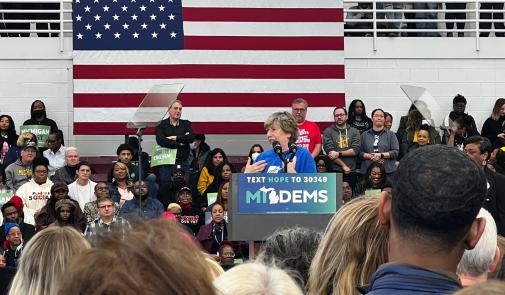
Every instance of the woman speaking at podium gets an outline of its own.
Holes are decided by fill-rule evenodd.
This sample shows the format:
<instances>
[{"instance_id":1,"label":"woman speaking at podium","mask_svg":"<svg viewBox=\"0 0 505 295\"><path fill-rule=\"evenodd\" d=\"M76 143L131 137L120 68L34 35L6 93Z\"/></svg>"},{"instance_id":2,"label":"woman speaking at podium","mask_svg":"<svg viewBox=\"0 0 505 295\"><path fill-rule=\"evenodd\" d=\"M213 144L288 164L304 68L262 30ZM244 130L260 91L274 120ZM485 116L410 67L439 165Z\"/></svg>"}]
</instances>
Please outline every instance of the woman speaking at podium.
<instances>
[{"instance_id":1,"label":"woman speaking at podium","mask_svg":"<svg viewBox=\"0 0 505 295\"><path fill-rule=\"evenodd\" d=\"M260 154L251 166L249 158L244 173L316 173L316 168L315 163L309 151L301 147L297 147L295 143L298 136L298 126L293 116L287 112L275 112L268 117L264 124L267 134L267 138L272 148Z\"/></svg>"}]
</instances>

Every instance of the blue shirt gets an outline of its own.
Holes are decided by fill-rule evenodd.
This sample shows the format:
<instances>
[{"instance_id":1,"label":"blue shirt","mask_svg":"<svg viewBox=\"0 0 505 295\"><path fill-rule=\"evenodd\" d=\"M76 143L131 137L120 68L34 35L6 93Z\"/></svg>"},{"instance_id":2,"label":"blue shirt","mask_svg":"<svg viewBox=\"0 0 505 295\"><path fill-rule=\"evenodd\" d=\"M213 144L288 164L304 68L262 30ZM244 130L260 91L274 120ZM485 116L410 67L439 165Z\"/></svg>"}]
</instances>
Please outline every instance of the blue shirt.
<instances>
[{"instance_id":1,"label":"blue shirt","mask_svg":"<svg viewBox=\"0 0 505 295\"><path fill-rule=\"evenodd\" d=\"M315 162L310 153L306 148L298 147L296 154L296 162L295 169L297 173L316 173L316 169ZM282 160L280 158L274 151L275 150L271 149L260 154L257 158L255 162L262 160L266 161L267 165L263 171L263 173L284 173ZM287 152L283 153L287 159L290 159L292 154Z\"/></svg>"},{"instance_id":2,"label":"blue shirt","mask_svg":"<svg viewBox=\"0 0 505 295\"><path fill-rule=\"evenodd\" d=\"M147 198L145 202L142 206L142 218L147 219L151 219L156 218L161 216L164 211L164 208L161 202L156 199L151 198ZM134 198L126 202L121 208L119 214L121 216L128 214L133 214L139 216L139 198Z\"/></svg>"}]
</instances>

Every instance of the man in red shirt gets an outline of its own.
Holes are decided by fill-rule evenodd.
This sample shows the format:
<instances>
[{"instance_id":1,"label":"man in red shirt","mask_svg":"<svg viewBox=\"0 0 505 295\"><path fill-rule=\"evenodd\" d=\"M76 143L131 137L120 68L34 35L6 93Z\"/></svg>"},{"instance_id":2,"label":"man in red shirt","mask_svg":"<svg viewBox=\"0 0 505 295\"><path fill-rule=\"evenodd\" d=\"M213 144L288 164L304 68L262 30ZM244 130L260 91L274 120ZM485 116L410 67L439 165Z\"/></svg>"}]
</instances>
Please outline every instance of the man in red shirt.
<instances>
[{"instance_id":1,"label":"man in red shirt","mask_svg":"<svg viewBox=\"0 0 505 295\"><path fill-rule=\"evenodd\" d=\"M306 120L307 109L308 107L308 103L305 99L301 98L296 98L292 103L292 113L298 125L299 133L298 138L296 142L297 146L306 148L311 154L314 159L321 151L322 146L322 142L321 133L316 123Z\"/></svg>"}]
</instances>

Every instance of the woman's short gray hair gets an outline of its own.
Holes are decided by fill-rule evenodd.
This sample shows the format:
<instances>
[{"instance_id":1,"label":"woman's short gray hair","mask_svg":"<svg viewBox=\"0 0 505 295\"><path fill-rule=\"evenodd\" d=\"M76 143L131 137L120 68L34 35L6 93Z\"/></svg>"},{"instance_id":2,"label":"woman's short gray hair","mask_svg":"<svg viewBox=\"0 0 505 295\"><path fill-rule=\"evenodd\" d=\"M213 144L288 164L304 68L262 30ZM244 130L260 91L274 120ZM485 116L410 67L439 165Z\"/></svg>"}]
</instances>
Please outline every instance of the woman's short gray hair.
<instances>
[{"instance_id":1,"label":"woman's short gray hair","mask_svg":"<svg viewBox=\"0 0 505 295\"><path fill-rule=\"evenodd\" d=\"M293 142L297 140L299 132L298 130L298 126L293 116L289 112L283 111L285 112L276 112L270 115L267 119L264 124L265 129L270 128L274 123L278 123L282 131L290 135L290 138Z\"/></svg>"}]
</instances>

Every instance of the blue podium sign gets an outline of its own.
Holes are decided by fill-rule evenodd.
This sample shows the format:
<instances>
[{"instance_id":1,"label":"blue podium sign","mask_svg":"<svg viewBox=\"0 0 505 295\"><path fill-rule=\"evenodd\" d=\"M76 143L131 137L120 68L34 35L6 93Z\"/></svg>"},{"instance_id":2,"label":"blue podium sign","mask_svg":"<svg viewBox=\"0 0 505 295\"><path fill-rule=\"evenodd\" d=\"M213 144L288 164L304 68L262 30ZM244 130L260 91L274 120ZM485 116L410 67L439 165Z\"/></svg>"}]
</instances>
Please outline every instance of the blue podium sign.
<instances>
[{"instance_id":1,"label":"blue podium sign","mask_svg":"<svg viewBox=\"0 0 505 295\"><path fill-rule=\"evenodd\" d=\"M236 193L238 203L237 214L332 214L336 212L337 207L336 194L336 175L328 173L323 174L313 173L307 173L305 174L286 174L276 175L254 174L238 174L237 185L238 192Z\"/></svg>"}]
</instances>

